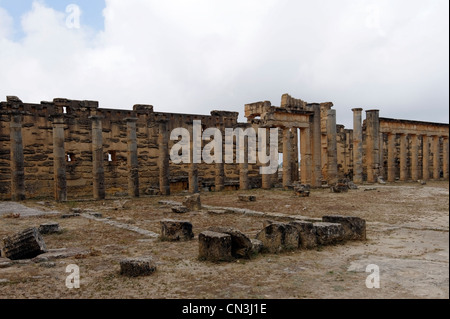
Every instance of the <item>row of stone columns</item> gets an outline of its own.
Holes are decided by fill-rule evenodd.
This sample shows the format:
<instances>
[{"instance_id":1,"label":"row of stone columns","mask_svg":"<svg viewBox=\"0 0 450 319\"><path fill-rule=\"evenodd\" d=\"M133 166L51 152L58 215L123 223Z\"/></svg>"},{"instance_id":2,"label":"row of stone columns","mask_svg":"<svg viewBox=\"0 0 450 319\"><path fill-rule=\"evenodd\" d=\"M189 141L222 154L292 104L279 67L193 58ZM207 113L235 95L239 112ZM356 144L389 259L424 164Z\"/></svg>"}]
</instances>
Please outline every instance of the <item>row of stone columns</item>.
<instances>
[{"instance_id":1,"label":"row of stone columns","mask_svg":"<svg viewBox=\"0 0 450 319\"><path fill-rule=\"evenodd\" d=\"M21 113L13 113L11 116L10 129L11 153L11 199L15 201L25 200L25 195L24 157L23 152ZM66 159L64 125L64 114L52 115L53 144L54 186L54 198L58 201L67 201L67 194ZM97 200L104 199L106 194L105 187L105 179L103 161L102 116L91 116L92 126L92 150L93 180L93 197ZM136 118L127 118L128 144L127 158L128 176L128 191L130 196L139 197L139 181L136 130Z\"/></svg>"},{"instance_id":2,"label":"row of stone columns","mask_svg":"<svg viewBox=\"0 0 450 319\"><path fill-rule=\"evenodd\" d=\"M387 180L390 182L394 182L396 178L396 140L397 134L393 133L388 133L388 145ZM420 175L419 160L419 136L416 134L410 134L411 142L410 155L411 153L410 174L412 180L418 180ZM408 144L407 140L408 134L404 133L399 134L400 144L399 161L400 159L400 173L399 180L404 181L408 180ZM440 136L432 134L431 139L433 158L433 173L431 177L434 179L440 179ZM430 150L429 146L431 137L425 134L422 137L422 179L426 180L430 179L429 168L430 157L429 159ZM444 178L448 178L448 137L444 136L443 139L443 164L442 169Z\"/></svg>"}]
</instances>

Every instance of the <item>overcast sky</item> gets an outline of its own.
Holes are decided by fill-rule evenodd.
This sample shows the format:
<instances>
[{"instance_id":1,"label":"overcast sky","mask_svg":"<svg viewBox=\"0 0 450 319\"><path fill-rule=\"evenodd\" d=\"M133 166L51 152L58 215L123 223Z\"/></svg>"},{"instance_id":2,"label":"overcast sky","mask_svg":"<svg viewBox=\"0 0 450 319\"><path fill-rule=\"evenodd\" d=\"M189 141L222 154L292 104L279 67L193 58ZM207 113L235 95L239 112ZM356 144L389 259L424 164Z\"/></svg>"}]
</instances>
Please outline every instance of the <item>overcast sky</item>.
<instances>
[{"instance_id":1,"label":"overcast sky","mask_svg":"<svg viewBox=\"0 0 450 319\"><path fill-rule=\"evenodd\" d=\"M156 111L183 113L207 114L214 109L237 111L242 115L246 103L268 100L278 106L284 92L308 102L333 102L337 111L337 121L352 128L352 108L380 109L380 116L385 117L449 123L449 0L325 0L311 1L289 0L74 0L18 0L0 0L0 100L4 101L7 95L18 95L23 101L37 103L57 97L85 100L99 100L101 107L130 109L134 104L153 104ZM80 28L70 28L66 6L70 4L77 4L81 10Z\"/></svg>"}]
</instances>

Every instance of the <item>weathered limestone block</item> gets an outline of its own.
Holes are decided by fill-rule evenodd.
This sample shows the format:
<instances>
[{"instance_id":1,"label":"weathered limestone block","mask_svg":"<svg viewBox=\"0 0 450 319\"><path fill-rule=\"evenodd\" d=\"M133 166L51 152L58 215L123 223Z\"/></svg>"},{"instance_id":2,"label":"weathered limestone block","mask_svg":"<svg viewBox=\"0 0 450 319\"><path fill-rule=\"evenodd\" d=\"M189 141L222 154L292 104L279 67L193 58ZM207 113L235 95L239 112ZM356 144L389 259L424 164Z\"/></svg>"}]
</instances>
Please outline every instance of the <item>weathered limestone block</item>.
<instances>
[{"instance_id":1,"label":"weathered limestone block","mask_svg":"<svg viewBox=\"0 0 450 319\"><path fill-rule=\"evenodd\" d=\"M12 260L29 259L33 258L43 253L47 252L46 246L44 241L37 228L29 228L19 233L2 239L1 246L2 257L8 258Z\"/></svg>"},{"instance_id":2,"label":"weathered limestone block","mask_svg":"<svg viewBox=\"0 0 450 319\"><path fill-rule=\"evenodd\" d=\"M180 205L176 206L175 206L171 208L173 212L179 214L183 214L189 212L189 210L186 206Z\"/></svg>"},{"instance_id":3,"label":"weathered limestone block","mask_svg":"<svg viewBox=\"0 0 450 319\"><path fill-rule=\"evenodd\" d=\"M263 249L263 245L262 241L261 241L257 239L251 239L252 246L252 250L251 251L253 255L259 254Z\"/></svg>"},{"instance_id":4,"label":"weathered limestone block","mask_svg":"<svg viewBox=\"0 0 450 319\"><path fill-rule=\"evenodd\" d=\"M194 211L201 210L201 203L200 194L193 194L195 195L186 196L184 202L183 200L183 205L187 207L189 209L187 210Z\"/></svg>"},{"instance_id":5,"label":"weathered limestone block","mask_svg":"<svg viewBox=\"0 0 450 319\"><path fill-rule=\"evenodd\" d=\"M322 246L336 244L344 240L345 236L344 228L341 224L335 223L331 223L319 222L313 224L316 233L317 243Z\"/></svg>"},{"instance_id":6,"label":"weathered limestone block","mask_svg":"<svg viewBox=\"0 0 450 319\"><path fill-rule=\"evenodd\" d=\"M344 230L344 236L346 240L366 240L366 221L358 217L336 216L325 216L322 218L323 222L334 223L338 223L342 225Z\"/></svg>"},{"instance_id":7,"label":"weathered limestone block","mask_svg":"<svg viewBox=\"0 0 450 319\"><path fill-rule=\"evenodd\" d=\"M295 221L288 223L291 225L297 228L297 229L299 233L299 248L304 249L312 249L316 247L317 246L317 242L316 233L313 223L304 221Z\"/></svg>"},{"instance_id":8,"label":"weathered limestone block","mask_svg":"<svg viewBox=\"0 0 450 319\"><path fill-rule=\"evenodd\" d=\"M186 221L182 221L172 220L164 219L166 220L161 221L161 240L178 241L187 241L191 240L194 236L193 230L193 226L190 222Z\"/></svg>"},{"instance_id":9,"label":"weathered limestone block","mask_svg":"<svg viewBox=\"0 0 450 319\"><path fill-rule=\"evenodd\" d=\"M288 224L278 223L273 223L268 225L262 230L257 234L256 238L262 242L264 247L264 251L271 253L275 253L279 252L283 250L293 249L297 249L299 246L299 232L296 227Z\"/></svg>"},{"instance_id":10,"label":"weathered limestone block","mask_svg":"<svg viewBox=\"0 0 450 319\"><path fill-rule=\"evenodd\" d=\"M210 231L205 231L199 234L199 259L204 260L215 261L213 262L222 261L229 261L233 259L231 252L232 242L231 236L227 234L214 232Z\"/></svg>"},{"instance_id":11,"label":"weathered limestone block","mask_svg":"<svg viewBox=\"0 0 450 319\"><path fill-rule=\"evenodd\" d=\"M239 201L246 202L251 202L256 201L256 196L251 195L247 195L241 194L239 196Z\"/></svg>"},{"instance_id":12,"label":"weathered limestone block","mask_svg":"<svg viewBox=\"0 0 450 319\"><path fill-rule=\"evenodd\" d=\"M220 227L214 226L216 227L211 227L207 230L215 232L227 234L231 236L232 244L231 249L231 253L233 257L238 258L249 258L251 254L252 247L252 243L250 239L244 234L238 230L234 228L228 227Z\"/></svg>"},{"instance_id":13,"label":"weathered limestone block","mask_svg":"<svg viewBox=\"0 0 450 319\"><path fill-rule=\"evenodd\" d=\"M80 213L67 213L69 214L65 214L61 215L61 218L64 219L79 217L81 216Z\"/></svg>"},{"instance_id":14,"label":"weathered limestone block","mask_svg":"<svg viewBox=\"0 0 450 319\"><path fill-rule=\"evenodd\" d=\"M143 192L147 195L153 196L160 195L161 195L161 193L159 189L152 188L148 188Z\"/></svg>"},{"instance_id":15,"label":"weathered limestone block","mask_svg":"<svg viewBox=\"0 0 450 319\"><path fill-rule=\"evenodd\" d=\"M294 186L294 190L297 196L298 195L300 197L309 197L310 195L310 186L308 185L301 185L297 186Z\"/></svg>"},{"instance_id":16,"label":"weathered limestone block","mask_svg":"<svg viewBox=\"0 0 450 319\"><path fill-rule=\"evenodd\" d=\"M386 183L383 177L382 176L378 176L377 179L378 184L386 184Z\"/></svg>"},{"instance_id":17,"label":"weathered limestone block","mask_svg":"<svg viewBox=\"0 0 450 319\"><path fill-rule=\"evenodd\" d=\"M120 274L122 275L131 277L146 276L153 274L156 270L156 265L152 257L142 257L140 258L127 258L120 261Z\"/></svg>"},{"instance_id":18,"label":"weathered limestone block","mask_svg":"<svg viewBox=\"0 0 450 319\"><path fill-rule=\"evenodd\" d=\"M58 223L52 222L50 223L41 224L38 229L40 234L51 234L58 233L60 232L60 228Z\"/></svg>"},{"instance_id":19,"label":"weathered limestone block","mask_svg":"<svg viewBox=\"0 0 450 319\"><path fill-rule=\"evenodd\" d=\"M330 187L332 193L337 193L348 192L349 188L347 184L342 183L338 183Z\"/></svg>"},{"instance_id":20,"label":"weathered limestone block","mask_svg":"<svg viewBox=\"0 0 450 319\"><path fill-rule=\"evenodd\" d=\"M358 189L358 187L354 182L350 181L349 181L347 185L348 185L348 188L353 190Z\"/></svg>"}]
</instances>

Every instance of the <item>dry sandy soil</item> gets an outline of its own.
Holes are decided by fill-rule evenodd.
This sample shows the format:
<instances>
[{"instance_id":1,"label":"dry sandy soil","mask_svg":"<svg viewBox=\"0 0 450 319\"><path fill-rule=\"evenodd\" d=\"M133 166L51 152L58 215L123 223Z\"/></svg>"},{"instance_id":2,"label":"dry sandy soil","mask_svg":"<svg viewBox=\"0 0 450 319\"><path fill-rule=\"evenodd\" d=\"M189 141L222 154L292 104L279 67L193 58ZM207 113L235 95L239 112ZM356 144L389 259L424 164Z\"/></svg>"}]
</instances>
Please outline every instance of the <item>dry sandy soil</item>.
<instances>
[{"instance_id":1,"label":"dry sandy soil","mask_svg":"<svg viewBox=\"0 0 450 319\"><path fill-rule=\"evenodd\" d=\"M238 214L212 215L207 210L179 215L172 213L169 207L157 203L163 199L182 201L184 194L167 197L147 197L129 201L113 199L99 202L87 201L71 201L64 203L29 201L22 203L30 209L21 208L17 203L0 202L0 239L29 227L52 221L57 221L64 230L59 234L43 235L48 249L79 249L85 251L70 257L41 262L28 261L13 263L0 259L0 299L21 298L142 298L161 299L208 298L217 299L240 298L246 299L333 298L449 298L449 182L430 182L424 186L414 183L383 185L366 185L347 193L335 194L323 189L312 191L309 198L297 198L292 191L275 190L271 191L253 190L245 192L257 196L257 202L244 203L236 201L240 192L202 193L202 204L245 208L257 211L319 218L325 215L341 215L356 216L366 219L368 240L364 242L353 242L311 250L299 250L276 254L260 254L249 260L238 260L227 264L198 261L198 234L210 226L219 225L235 227L251 237L255 236L269 217L257 217ZM187 220L192 222L196 237L191 242L164 242L151 237L151 232L160 233L160 221L165 218ZM153 256L157 263L158 271L149 277L131 278L119 275L119 260L133 256ZM83 217L61 219L60 215L68 212L73 208L87 209L101 213L115 224ZM78 264L81 274L81 289L68 289L65 284L68 264ZM365 267L375 263L380 269L380 289L368 289L365 284L368 274ZM132 228L150 231L140 234ZM10 213L22 213L19 218ZM123 224L130 229L116 227Z\"/></svg>"}]
</instances>

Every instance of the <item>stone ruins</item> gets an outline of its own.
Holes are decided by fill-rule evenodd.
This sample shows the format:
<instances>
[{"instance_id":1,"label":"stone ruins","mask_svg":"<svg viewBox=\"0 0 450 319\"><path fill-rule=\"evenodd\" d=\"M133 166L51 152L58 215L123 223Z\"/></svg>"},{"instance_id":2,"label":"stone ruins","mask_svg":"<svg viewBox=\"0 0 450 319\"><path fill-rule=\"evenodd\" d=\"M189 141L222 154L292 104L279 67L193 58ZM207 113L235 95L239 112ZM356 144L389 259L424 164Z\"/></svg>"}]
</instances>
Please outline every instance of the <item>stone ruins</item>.
<instances>
[{"instance_id":1,"label":"stone ruins","mask_svg":"<svg viewBox=\"0 0 450 319\"><path fill-rule=\"evenodd\" d=\"M30 198L51 197L58 201L81 198L103 199L107 196L133 196L159 194L163 195L186 190L196 194L199 190L220 191L226 189L272 188L278 185L291 189L296 182L313 187L332 186L345 178L357 184L372 183L382 180L389 182L413 180L448 179L448 148L449 124L444 124L386 118L379 117L379 110L366 110L366 119L362 121L362 108L353 109L354 121L353 130L336 124L336 111L331 103L308 103L284 94L279 108L267 101L245 105L246 123L238 123L238 112L212 111L210 115L177 114L157 112L149 105L135 105L132 110L100 109L98 102L57 99L39 104L24 104L19 98L10 96L0 104L0 199L18 201ZM180 127L192 130L193 120L201 120L204 128L255 128L279 128L279 150L283 157L282 174L259 175L260 163L220 164L175 164L170 161L169 151L175 142L168 139L172 129Z\"/></svg>"}]
</instances>

